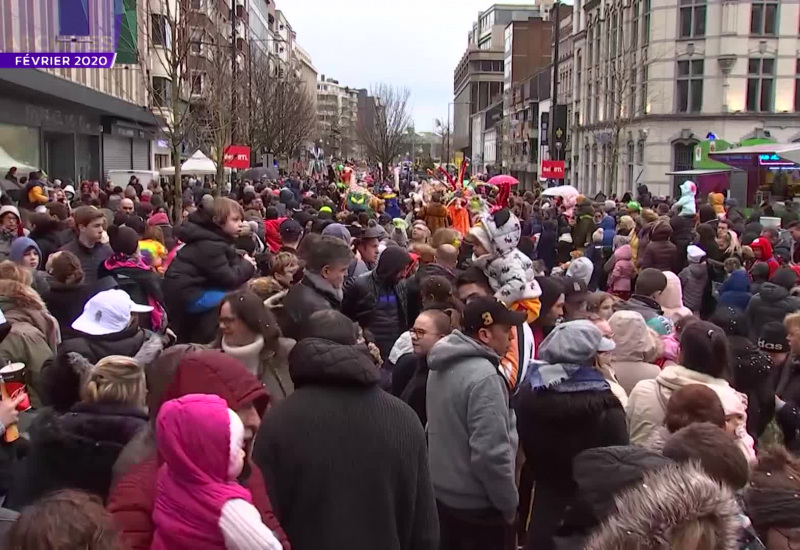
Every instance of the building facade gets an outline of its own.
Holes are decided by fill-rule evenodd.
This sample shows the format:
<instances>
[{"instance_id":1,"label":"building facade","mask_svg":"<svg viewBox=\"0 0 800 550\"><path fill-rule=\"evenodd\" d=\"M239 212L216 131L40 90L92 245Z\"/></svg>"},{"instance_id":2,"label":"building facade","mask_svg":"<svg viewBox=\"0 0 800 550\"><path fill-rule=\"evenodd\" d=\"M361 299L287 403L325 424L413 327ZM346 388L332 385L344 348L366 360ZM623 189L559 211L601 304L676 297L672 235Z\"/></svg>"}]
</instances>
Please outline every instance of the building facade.
<instances>
[{"instance_id":1,"label":"building facade","mask_svg":"<svg viewBox=\"0 0 800 550\"><path fill-rule=\"evenodd\" d=\"M317 87L317 103L318 127L323 148L327 154L339 158L349 158L354 155L356 147L356 128L359 112L359 90L340 84L337 80L321 75Z\"/></svg>"},{"instance_id":2,"label":"building facade","mask_svg":"<svg viewBox=\"0 0 800 550\"><path fill-rule=\"evenodd\" d=\"M800 102L798 98L800 38L798 34L800 3L768 0L708 2L704 0L629 0L577 0L573 8L574 42L572 176L580 191L593 194L599 191L620 195L643 184L655 195L675 196L678 182L665 175L669 171L692 169L694 147L710 133L733 144L749 137L766 136L781 142L800 141Z\"/></svg>"},{"instance_id":3,"label":"building facade","mask_svg":"<svg viewBox=\"0 0 800 550\"><path fill-rule=\"evenodd\" d=\"M541 17L546 8L535 5L511 5L497 4L479 13L468 34L467 47L454 72L454 100L448 107L448 122L452 119L452 150L449 157L453 158L453 152L458 151L469 157L473 157L477 151L479 157L482 149L479 142L473 138L473 117L502 101L505 84L507 79L505 65L506 53L505 49L506 27L513 21L526 21L531 18ZM522 72L522 53L518 70ZM514 75L509 71L508 79L514 80ZM478 147L476 152L472 149Z\"/></svg>"}]
</instances>

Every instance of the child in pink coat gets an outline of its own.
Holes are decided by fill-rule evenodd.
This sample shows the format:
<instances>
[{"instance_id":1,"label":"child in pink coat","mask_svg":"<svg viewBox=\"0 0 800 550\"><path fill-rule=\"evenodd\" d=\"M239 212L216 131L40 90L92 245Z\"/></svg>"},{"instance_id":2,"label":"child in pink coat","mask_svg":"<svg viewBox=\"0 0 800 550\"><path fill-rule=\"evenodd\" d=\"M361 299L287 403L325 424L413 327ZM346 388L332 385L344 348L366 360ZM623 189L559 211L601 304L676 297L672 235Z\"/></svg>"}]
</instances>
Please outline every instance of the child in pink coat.
<instances>
[{"instance_id":1,"label":"child in pink coat","mask_svg":"<svg viewBox=\"0 0 800 550\"><path fill-rule=\"evenodd\" d=\"M271 530L262 523L258 510L253 506L251 492L236 481L242 470L245 458L244 443L244 427L238 415L229 409L225 401L217 395L191 394L166 402L161 408L157 418L156 437L161 465L158 473L153 520L155 529L151 550L281 550L281 545Z\"/></svg>"},{"instance_id":2,"label":"child in pink coat","mask_svg":"<svg viewBox=\"0 0 800 550\"><path fill-rule=\"evenodd\" d=\"M626 244L616 249L613 256L613 267L607 281L607 286L610 293L626 301L630 296L632 288L631 280L635 272L635 267L632 258L632 250L630 244Z\"/></svg>"}]
</instances>

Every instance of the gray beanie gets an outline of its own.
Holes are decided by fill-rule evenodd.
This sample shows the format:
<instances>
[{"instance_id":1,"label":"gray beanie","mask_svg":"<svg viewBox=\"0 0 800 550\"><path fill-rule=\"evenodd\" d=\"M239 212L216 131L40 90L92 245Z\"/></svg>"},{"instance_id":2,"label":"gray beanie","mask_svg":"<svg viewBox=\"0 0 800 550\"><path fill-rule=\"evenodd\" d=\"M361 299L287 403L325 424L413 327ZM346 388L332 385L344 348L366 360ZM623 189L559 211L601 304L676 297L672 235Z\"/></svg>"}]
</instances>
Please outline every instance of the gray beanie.
<instances>
[{"instance_id":1,"label":"gray beanie","mask_svg":"<svg viewBox=\"0 0 800 550\"><path fill-rule=\"evenodd\" d=\"M344 225L337 223L333 223L328 225L324 228L322 232L322 236L328 236L336 238L342 240L345 244L350 245L351 239L351 235L348 229Z\"/></svg>"}]
</instances>

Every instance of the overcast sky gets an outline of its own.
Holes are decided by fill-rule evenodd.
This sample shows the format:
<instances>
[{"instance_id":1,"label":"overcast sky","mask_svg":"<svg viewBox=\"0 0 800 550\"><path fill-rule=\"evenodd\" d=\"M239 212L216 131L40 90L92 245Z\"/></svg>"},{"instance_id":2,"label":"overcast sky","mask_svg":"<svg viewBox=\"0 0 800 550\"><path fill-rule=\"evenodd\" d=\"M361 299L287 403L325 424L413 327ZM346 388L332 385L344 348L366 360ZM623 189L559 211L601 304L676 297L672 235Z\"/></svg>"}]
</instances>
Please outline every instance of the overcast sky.
<instances>
[{"instance_id":1,"label":"overcast sky","mask_svg":"<svg viewBox=\"0 0 800 550\"><path fill-rule=\"evenodd\" d=\"M298 42L310 55L319 74L337 79L341 84L357 88L369 88L378 81L408 87L411 92L412 113L418 131L432 131L434 118L447 119L448 103L453 101L453 72L466 48L468 33L480 10L484 10L494 4L493 0L408 0L397 2L382 0L276 0L276 8L283 11L296 33ZM516 0L507 0L504 4L519 4L534 3Z\"/></svg>"}]
</instances>

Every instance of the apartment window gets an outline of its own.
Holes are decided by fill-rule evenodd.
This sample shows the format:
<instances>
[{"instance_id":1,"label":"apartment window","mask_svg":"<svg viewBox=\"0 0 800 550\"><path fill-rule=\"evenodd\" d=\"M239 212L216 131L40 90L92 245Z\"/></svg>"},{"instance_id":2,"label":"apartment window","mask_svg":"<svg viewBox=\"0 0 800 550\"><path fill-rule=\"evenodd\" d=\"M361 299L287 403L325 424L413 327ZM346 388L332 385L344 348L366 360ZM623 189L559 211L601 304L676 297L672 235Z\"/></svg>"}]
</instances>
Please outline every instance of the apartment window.
<instances>
[{"instance_id":1,"label":"apartment window","mask_svg":"<svg viewBox=\"0 0 800 550\"><path fill-rule=\"evenodd\" d=\"M636 113L636 102L637 80L636 78L637 74L635 60L632 67L631 67L629 75L628 106L627 117L634 117Z\"/></svg>"},{"instance_id":2,"label":"apartment window","mask_svg":"<svg viewBox=\"0 0 800 550\"><path fill-rule=\"evenodd\" d=\"M702 111L703 82L704 60L686 60L677 62L677 104L676 108L678 112L690 112L694 113Z\"/></svg>"},{"instance_id":3,"label":"apartment window","mask_svg":"<svg viewBox=\"0 0 800 550\"><path fill-rule=\"evenodd\" d=\"M747 110L753 112L771 112L773 108L774 82L774 76L775 60L770 58L754 58L748 60L748 71L747 94L746 102Z\"/></svg>"},{"instance_id":4,"label":"apartment window","mask_svg":"<svg viewBox=\"0 0 800 550\"><path fill-rule=\"evenodd\" d=\"M191 33L190 52L194 54L200 54L202 50L203 34L203 30L193 29Z\"/></svg>"},{"instance_id":5,"label":"apartment window","mask_svg":"<svg viewBox=\"0 0 800 550\"><path fill-rule=\"evenodd\" d=\"M151 36L153 45L158 46L169 47L169 40L170 34L169 23L166 17L160 14L151 14Z\"/></svg>"},{"instance_id":6,"label":"apartment window","mask_svg":"<svg viewBox=\"0 0 800 550\"><path fill-rule=\"evenodd\" d=\"M679 34L680 38L695 38L704 37L706 24L706 0L680 0L679 25Z\"/></svg>"},{"instance_id":7,"label":"apartment window","mask_svg":"<svg viewBox=\"0 0 800 550\"><path fill-rule=\"evenodd\" d=\"M634 50L638 47L639 37L640 13L640 0L636 0L633 5L632 21L631 25L632 29L631 43Z\"/></svg>"},{"instance_id":8,"label":"apartment window","mask_svg":"<svg viewBox=\"0 0 800 550\"><path fill-rule=\"evenodd\" d=\"M643 41L644 45L649 44L650 36L651 0L644 0L643 30Z\"/></svg>"},{"instance_id":9,"label":"apartment window","mask_svg":"<svg viewBox=\"0 0 800 550\"><path fill-rule=\"evenodd\" d=\"M592 145L591 164L591 170L590 181L594 185L596 185L598 181L597 174L597 158L598 156L597 145Z\"/></svg>"},{"instance_id":10,"label":"apartment window","mask_svg":"<svg viewBox=\"0 0 800 550\"><path fill-rule=\"evenodd\" d=\"M202 94L203 88L203 74L200 72L196 72L191 74L191 95L198 95Z\"/></svg>"},{"instance_id":11,"label":"apartment window","mask_svg":"<svg viewBox=\"0 0 800 550\"><path fill-rule=\"evenodd\" d=\"M796 59L796 75L795 86L794 109L795 111L800 112L800 59Z\"/></svg>"},{"instance_id":12,"label":"apartment window","mask_svg":"<svg viewBox=\"0 0 800 550\"><path fill-rule=\"evenodd\" d=\"M171 81L164 77L153 77L152 81L153 91L153 101L156 107L170 107L171 85Z\"/></svg>"},{"instance_id":13,"label":"apartment window","mask_svg":"<svg viewBox=\"0 0 800 550\"><path fill-rule=\"evenodd\" d=\"M639 140L637 144L638 154L637 163L635 164L642 166L644 165L645 142L643 140Z\"/></svg>"},{"instance_id":14,"label":"apartment window","mask_svg":"<svg viewBox=\"0 0 800 550\"><path fill-rule=\"evenodd\" d=\"M777 35L777 22L778 0L752 0L750 30L751 34L760 35Z\"/></svg>"},{"instance_id":15,"label":"apartment window","mask_svg":"<svg viewBox=\"0 0 800 550\"><path fill-rule=\"evenodd\" d=\"M634 189L634 176L635 154L635 148L633 142L627 142L627 189Z\"/></svg>"}]
</instances>

